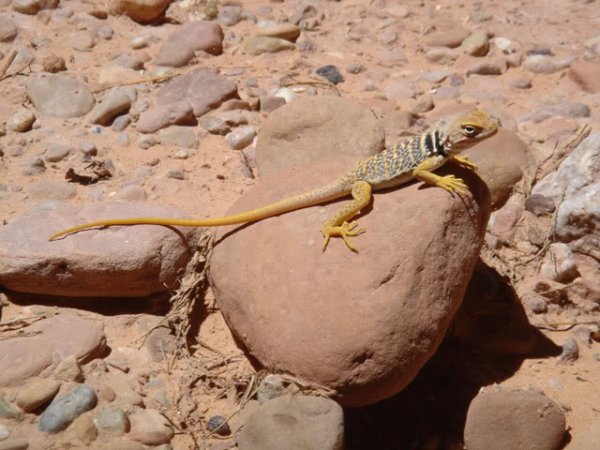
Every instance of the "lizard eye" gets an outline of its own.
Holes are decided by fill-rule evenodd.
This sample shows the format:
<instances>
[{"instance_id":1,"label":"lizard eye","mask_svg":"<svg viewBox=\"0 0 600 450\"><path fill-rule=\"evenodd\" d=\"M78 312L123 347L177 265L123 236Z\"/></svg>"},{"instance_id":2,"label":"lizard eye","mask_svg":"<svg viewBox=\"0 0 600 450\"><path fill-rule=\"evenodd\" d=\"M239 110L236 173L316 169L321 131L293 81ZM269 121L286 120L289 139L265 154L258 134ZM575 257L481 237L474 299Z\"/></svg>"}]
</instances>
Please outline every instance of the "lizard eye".
<instances>
[{"instance_id":1,"label":"lizard eye","mask_svg":"<svg viewBox=\"0 0 600 450\"><path fill-rule=\"evenodd\" d=\"M477 136L480 132L481 128L475 126L469 125L464 125L462 128L464 134L468 137L473 137Z\"/></svg>"}]
</instances>

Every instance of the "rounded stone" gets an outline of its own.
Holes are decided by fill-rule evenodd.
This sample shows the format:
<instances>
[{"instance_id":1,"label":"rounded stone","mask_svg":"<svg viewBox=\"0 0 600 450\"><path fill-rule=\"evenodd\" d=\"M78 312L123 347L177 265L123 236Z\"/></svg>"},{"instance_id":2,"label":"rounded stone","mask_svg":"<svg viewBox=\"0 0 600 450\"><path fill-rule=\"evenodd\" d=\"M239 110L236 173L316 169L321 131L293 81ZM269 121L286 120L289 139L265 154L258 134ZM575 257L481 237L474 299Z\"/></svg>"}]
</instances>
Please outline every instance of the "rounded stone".
<instances>
[{"instance_id":1,"label":"rounded stone","mask_svg":"<svg viewBox=\"0 0 600 450\"><path fill-rule=\"evenodd\" d=\"M32 78L27 87L27 93L30 99L38 111L43 114L55 117L64 118L70 118L82 116L90 111L94 105L95 101L94 97L85 84L74 78L61 74L49 74L45 73Z\"/></svg>"},{"instance_id":2,"label":"rounded stone","mask_svg":"<svg viewBox=\"0 0 600 450\"><path fill-rule=\"evenodd\" d=\"M553 450L558 449L565 431L566 423L565 416L558 405L542 393L531 390L511 390L504 388L496 388L480 392L474 399L469 407L464 431L465 447L471 450L490 450L536 449Z\"/></svg>"},{"instance_id":3,"label":"rounded stone","mask_svg":"<svg viewBox=\"0 0 600 450\"><path fill-rule=\"evenodd\" d=\"M353 239L359 254L351 252L340 239L332 239L326 251L322 252L321 224L340 207L341 201L291 212L242 227L223 227L219 232L211 263L211 277L219 307L233 332L258 365L292 374L337 391L340 404L362 405L376 402L399 392L410 382L437 348L453 315L462 299L482 243L489 210L487 190L470 172L452 168L452 172L465 179L475 196L461 200L440 189L423 189L419 183L376 195L372 207L359 222L368 232ZM317 187L352 168L352 164L319 161L307 166L294 168L265 179L236 203L231 212L242 212Z\"/></svg>"},{"instance_id":4,"label":"rounded stone","mask_svg":"<svg viewBox=\"0 0 600 450\"><path fill-rule=\"evenodd\" d=\"M260 129L257 141L256 162L260 175L264 178L276 173L296 167L306 162L334 157L343 159L353 166L358 161L378 152L384 148L384 127L371 111L349 100L333 96L301 97L273 111Z\"/></svg>"}]
</instances>

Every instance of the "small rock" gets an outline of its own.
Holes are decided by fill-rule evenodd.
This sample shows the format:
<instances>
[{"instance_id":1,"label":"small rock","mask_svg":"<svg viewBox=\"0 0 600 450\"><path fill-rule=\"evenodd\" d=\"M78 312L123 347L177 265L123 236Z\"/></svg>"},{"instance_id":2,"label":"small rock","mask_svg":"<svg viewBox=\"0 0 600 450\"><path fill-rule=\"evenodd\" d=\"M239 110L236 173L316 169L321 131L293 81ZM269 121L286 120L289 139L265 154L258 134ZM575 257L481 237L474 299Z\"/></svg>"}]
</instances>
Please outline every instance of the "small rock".
<instances>
[{"instance_id":1,"label":"small rock","mask_svg":"<svg viewBox=\"0 0 600 450\"><path fill-rule=\"evenodd\" d=\"M116 117L129 111L132 104L137 100L137 90L133 87L121 86L117 86L108 91L96 105L90 115L90 122L96 124L108 126Z\"/></svg>"},{"instance_id":2,"label":"small rock","mask_svg":"<svg viewBox=\"0 0 600 450\"><path fill-rule=\"evenodd\" d=\"M321 76L332 84L336 85L344 81L344 78L337 67L333 65L327 65L319 68L315 71L317 75Z\"/></svg>"},{"instance_id":3,"label":"small rock","mask_svg":"<svg viewBox=\"0 0 600 450\"><path fill-rule=\"evenodd\" d=\"M65 61L62 57L52 54L43 56L42 61L42 66L45 72L54 73L63 72L61 71L67 70L67 66Z\"/></svg>"},{"instance_id":4,"label":"small rock","mask_svg":"<svg viewBox=\"0 0 600 450\"><path fill-rule=\"evenodd\" d=\"M542 297L537 296L533 296L526 301L526 306L535 314L545 314L548 310L548 306L546 300Z\"/></svg>"},{"instance_id":5,"label":"small rock","mask_svg":"<svg viewBox=\"0 0 600 450\"><path fill-rule=\"evenodd\" d=\"M98 155L98 151L95 142L85 141L79 144L79 149L84 155L89 157Z\"/></svg>"},{"instance_id":6,"label":"small rock","mask_svg":"<svg viewBox=\"0 0 600 450\"><path fill-rule=\"evenodd\" d=\"M13 0L12 5L14 10L23 14L34 15L40 11L46 9L54 9L58 6L59 0Z\"/></svg>"},{"instance_id":7,"label":"small rock","mask_svg":"<svg viewBox=\"0 0 600 450\"><path fill-rule=\"evenodd\" d=\"M519 89L528 89L532 87L532 83L530 78L524 75L518 75L514 76L511 76L507 81L510 86Z\"/></svg>"},{"instance_id":8,"label":"small rock","mask_svg":"<svg viewBox=\"0 0 600 450\"><path fill-rule=\"evenodd\" d=\"M437 31L429 35L425 40L425 44L430 47L445 47L454 48L459 47L462 43L469 35L468 31L457 26L449 30Z\"/></svg>"},{"instance_id":9,"label":"small rock","mask_svg":"<svg viewBox=\"0 0 600 450\"><path fill-rule=\"evenodd\" d=\"M242 20L242 14L243 10L241 6L237 5L225 5L220 7L218 11L218 19L219 23L225 26L231 27L238 23Z\"/></svg>"},{"instance_id":10,"label":"small rock","mask_svg":"<svg viewBox=\"0 0 600 450\"><path fill-rule=\"evenodd\" d=\"M142 149L148 149L158 144L158 141L154 136L150 135L139 135L136 142L138 147Z\"/></svg>"},{"instance_id":11,"label":"small rock","mask_svg":"<svg viewBox=\"0 0 600 450\"><path fill-rule=\"evenodd\" d=\"M87 30L82 30L77 32L70 36L68 40L68 44L75 50L84 52L85 51L91 51L95 46L97 42L97 38L96 35Z\"/></svg>"},{"instance_id":12,"label":"small rock","mask_svg":"<svg viewBox=\"0 0 600 450\"><path fill-rule=\"evenodd\" d=\"M244 148L251 144L253 140L257 133L255 127L248 125L246 126L242 126L235 129L233 131L226 135L225 139L229 146L234 149L239 150Z\"/></svg>"},{"instance_id":13,"label":"small rock","mask_svg":"<svg viewBox=\"0 0 600 450\"><path fill-rule=\"evenodd\" d=\"M83 372L76 358L73 354L65 358L58 364L53 373L54 377L59 380L65 381L84 382L84 377Z\"/></svg>"},{"instance_id":14,"label":"small rock","mask_svg":"<svg viewBox=\"0 0 600 450\"><path fill-rule=\"evenodd\" d=\"M130 44L131 48L137 50L142 49L148 47L149 43L149 39L147 37L139 36L138 36L133 38L130 42Z\"/></svg>"},{"instance_id":15,"label":"small rock","mask_svg":"<svg viewBox=\"0 0 600 450\"><path fill-rule=\"evenodd\" d=\"M487 61L477 62L471 65L466 72L467 76L476 74L479 75L500 75L507 71L508 68L506 60L502 59L498 59L493 61Z\"/></svg>"},{"instance_id":16,"label":"small rock","mask_svg":"<svg viewBox=\"0 0 600 450\"><path fill-rule=\"evenodd\" d=\"M72 147L67 145L57 144L50 144L44 153L44 159L49 162L53 162L55 163L60 161L66 158L72 151Z\"/></svg>"},{"instance_id":17,"label":"small rock","mask_svg":"<svg viewBox=\"0 0 600 450\"><path fill-rule=\"evenodd\" d=\"M141 23L149 23L161 17L168 7L172 0L110 0L108 3L109 13L112 15L126 15L135 21Z\"/></svg>"},{"instance_id":18,"label":"small rock","mask_svg":"<svg viewBox=\"0 0 600 450\"><path fill-rule=\"evenodd\" d=\"M145 59L138 54L122 53L115 57L112 61L112 63L121 67L134 70L144 70Z\"/></svg>"},{"instance_id":19,"label":"small rock","mask_svg":"<svg viewBox=\"0 0 600 450\"><path fill-rule=\"evenodd\" d=\"M588 347L592 344L592 331L588 325L579 324L575 326L572 330L572 334L581 342Z\"/></svg>"},{"instance_id":20,"label":"small rock","mask_svg":"<svg viewBox=\"0 0 600 450\"><path fill-rule=\"evenodd\" d=\"M93 421L96 428L100 431L105 431L113 435L122 435L129 432L130 426L128 417L124 410L118 407L108 405L100 409L95 415Z\"/></svg>"},{"instance_id":21,"label":"small rock","mask_svg":"<svg viewBox=\"0 0 600 450\"><path fill-rule=\"evenodd\" d=\"M257 401L261 404L281 396L285 393L285 390L281 376L273 374L268 374L261 382L257 390Z\"/></svg>"},{"instance_id":22,"label":"small rock","mask_svg":"<svg viewBox=\"0 0 600 450\"><path fill-rule=\"evenodd\" d=\"M156 410L150 409L145 410L139 410L130 415L131 430L128 436L135 441L148 445L159 445L167 443L173 438L174 432L168 420Z\"/></svg>"},{"instance_id":23,"label":"small rock","mask_svg":"<svg viewBox=\"0 0 600 450\"><path fill-rule=\"evenodd\" d=\"M22 133L30 130L32 126L36 119L34 113L27 109L21 109L9 117L6 124L6 128L11 131L18 132Z\"/></svg>"},{"instance_id":24,"label":"small rock","mask_svg":"<svg viewBox=\"0 0 600 450\"><path fill-rule=\"evenodd\" d=\"M55 400L41 415L38 427L40 431L52 433L58 432L64 429L77 417L85 412L94 408L97 402L97 398L93 388L87 385L81 385L68 394Z\"/></svg>"},{"instance_id":25,"label":"small rock","mask_svg":"<svg viewBox=\"0 0 600 450\"><path fill-rule=\"evenodd\" d=\"M462 41L461 47L464 52L470 55L479 57L484 56L488 53L490 47L489 42L489 38L487 33L483 31L475 31Z\"/></svg>"},{"instance_id":26,"label":"small rock","mask_svg":"<svg viewBox=\"0 0 600 450\"><path fill-rule=\"evenodd\" d=\"M5 425L1 424L0 425L0 441L6 440L10 435L10 431L9 430Z\"/></svg>"},{"instance_id":27,"label":"small rock","mask_svg":"<svg viewBox=\"0 0 600 450\"><path fill-rule=\"evenodd\" d=\"M435 107L433 97L430 95L423 95L417 99L410 110L413 115L419 115L432 110Z\"/></svg>"},{"instance_id":28,"label":"small rock","mask_svg":"<svg viewBox=\"0 0 600 450\"><path fill-rule=\"evenodd\" d=\"M465 447L471 450L481 450L546 449L558 449L565 432L566 422L564 414L559 406L543 394L537 391L529 390L510 390L498 387L481 390L471 403L468 410L465 426L464 435Z\"/></svg>"},{"instance_id":29,"label":"small rock","mask_svg":"<svg viewBox=\"0 0 600 450\"><path fill-rule=\"evenodd\" d=\"M265 36L256 36L248 39L244 47L246 52L251 55L259 55L265 53L273 53L286 50L295 50L295 44L285 39Z\"/></svg>"},{"instance_id":30,"label":"small rock","mask_svg":"<svg viewBox=\"0 0 600 450\"><path fill-rule=\"evenodd\" d=\"M178 347L177 341L168 328L164 327L153 328L145 342L145 345L148 350L153 361L158 362L164 361L164 360L177 351Z\"/></svg>"},{"instance_id":31,"label":"small rock","mask_svg":"<svg viewBox=\"0 0 600 450\"><path fill-rule=\"evenodd\" d=\"M198 147L198 139L193 128L189 127L171 126L167 128L159 130L159 135L160 143L165 146L176 146L190 149L194 149Z\"/></svg>"},{"instance_id":32,"label":"small rock","mask_svg":"<svg viewBox=\"0 0 600 450\"><path fill-rule=\"evenodd\" d=\"M94 423L89 414L85 414L76 418L73 422L71 426L75 433L78 439L84 444L88 446L96 439L98 435L98 431L95 426Z\"/></svg>"},{"instance_id":33,"label":"small rock","mask_svg":"<svg viewBox=\"0 0 600 450\"><path fill-rule=\"evenodd\" d=\"M131 118L126 115L122 115L117 117L113 120L111 127L112 130L118 132L125 130L131 123Z\"/></svg>"},{"instance_id":34,"label":"small rock","mask_svg":"<svg viewBox=\"0 0 600 450\"><path fill-rule=\"evenodd\" d=\"M338 450L343 447L344 421L342 408L334 401L321 397L296 395L277 398L257 407L248 417L243 428L239 431L238 443L240 447L246 450L267 450L300 449Z\"/></svg>"},{"instance_id":35,"label":"small rock","mask_svg":"<svg viewBox=\"0 0 600 450\"><path fill-rule=\"evenodd\" d=\"M572 64L568 73L569 77L574 81L585 91L591 93L596 93L600 92L600 63L589 61L579 61Z\"/></svg>"},{"instance_id":36,"label":"small rock","mask_svg":"<svg viewBox=\"0 0 600 450\"><path fill-rule=\"evenodd\" d=\"M579 357L579 347L576 340L572 338L567 338L562 346L562 350L561 354L558 359L559 363L572 363L576 361Z\"/></svg>"},{"instance_id":37,"label":"small rock","mask_svg":"<svg viewBox=\"0 0 600 450\"><path fill-rule=\"evenodd\" d=\"M23 416L23 412L18 408L14 406L10 403L0 394L0 419L11 419L17 421L21 421Z\"/></svg>"},{"instance_id":38,"label":"small rock","mask_svg":"<svg viewBox=\"0 0 600 450\"><path fill-rule=\"evenodd\" d=\"M46 169L44 162L41 157L33 156L28 158L25 162L24 167L22 173L23 175L32 176L38 175L43 173ZM18 148L16 146L15 150ZM44 195L46 193L41 193Z\"/></svg>"},{"instance_id":39,"label":"small rock","mask_svg":"<svg viewBox=\"0 0 600 450\"><path fill-rule=\"evenodd\" d=\"M540 268L540 276L543 278L564 283L568 283L578 276L577 265L573 257L572 251L566 243L555 242L550 245Z\"/></svg>"},{"instance_id":40,"label":"small rock","mask_svg":"<svg viewBox=\"0 0 600 450\"><path fill-rule=\"evenodd\" d=\"M221 26L217 22L203 21L191 21L182 25L164 41L154 61L156 65L172 67L181 67L188 63L194 57L195 52L202 51L206 52L212 55L220 55L223 50L222 44L224 36Z\"/></svg>"},{"instance_id":41,"label":"small rock","mask_svg":"<svg viewBox=\"0 0 600 450\"><path fill-rule=\"evenodd\" d=\"M225 418L225 417L217 415L218 416L213 416L208 420L207 424L207 428L209 432L214 433L221 436L228 436L231 434L231 430Z\"/></svg>"},{"instance_id":42,"label":"small rock","mask_svg":"<svg viewBox=\"0 0 600 450\"><path fill-rule=\"evenodd\" d=\"M183 171L179 169L171 169L166 173L166 177L169 178L179 180L185 180L185 175Z\"/></svg>"},{"instance_id":43,"label":"small rock","mask_svg":"<svg viewBox=\"0 0 600 450\"><path fill-rule=\"evenodd\" d=\"M79 117L88 113L94 105L95 100L92 94L85 84L74 78L60 74L41 74L36 77L31 77L27 87L27 94L37 110L43 114L55 117L64 118L68 118Z\"/></svg>"},{"instance_id":44,"label":"small rock","mask_svg":"<svg viewBox=\"0 0 600 450\"><path fill-rule=\"evenodd\" d=\"M546 55L534 54L535 55L528 56L523 63L523 67L531 72L549 74L559 71L567 67L572 63L572 59L570 58L559 60L554 59Z\"/></svg>"},{"instance_id":45,"label":"small rock","mask_svg":"<svg viewBox=\"0 0 600 450\"><path fill-rule=\"evenodd\" d=\"M509 54L516 53L519 49L517 45L511 40L505 37L497 37L493 39L493 41L495 46L503 53L508 55Z\"/></svg>"},{"instance_id":46,"label":"small rock","mask_svg":"<svg viewBox=\"0 0 600 450\"><path fill-rule=\"evenodd\" d=\"M0 16L0 42L10 42L17 36L18 30L16 26L12 20L8 17L4 15Z\"/></svg>"},{"instance_id":47,"label":"small rock","mask_svg":"<svg viewBox=\"0 0 600 450\"><path fill-rule=\"evenodd\" d=\"M300 36L301 30L298 26L288 23L277 25L270 27L261 29L257 33L258 36L265 36L279 38L287 40L292 42L296 42L297 38Z\"/></svg>"},{"instance_id":48,"label":"small rock","mask_svg":"<svg viewBox=\"0 0 600 450\"><path fill-rule=\"evenodd\" d=\"M58 392L60 388L60 383L54 380L34 377L27 381L27 383L19 388L16 399L16 403L24 412L33 412L41 406L49 402Z\"/></svg>"},{"instance_id":49,"label":"small rock","mask_svg":"<svg viewBox=\"0 0 600 450\"><path fill-rule=\"evenodd\" d=\"M452 49L445 47L435 47L427 50L425 54L425 58L430 62L438 63L439 64L448 65L454 62L458 56Z\"/></svg>"}]
</instances>

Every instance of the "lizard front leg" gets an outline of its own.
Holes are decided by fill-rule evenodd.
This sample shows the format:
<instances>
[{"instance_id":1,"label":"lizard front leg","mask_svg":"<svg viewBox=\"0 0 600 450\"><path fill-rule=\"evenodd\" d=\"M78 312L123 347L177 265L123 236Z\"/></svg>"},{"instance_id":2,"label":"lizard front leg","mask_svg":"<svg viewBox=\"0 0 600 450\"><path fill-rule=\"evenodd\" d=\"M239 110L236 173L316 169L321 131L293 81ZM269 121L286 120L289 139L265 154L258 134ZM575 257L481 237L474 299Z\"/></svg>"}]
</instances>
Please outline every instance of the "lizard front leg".
<instances>
[{"instance_id":1,"label":"lizard front leg","mask_svg":"<svg viewBox=\"0 0 600 450\"><path fill-rule=\"evenodd\" d=\"M347 203L323 224L322 231L324 237L323 250L325 250L332 236L340 236L350 250L357 252L357 250L351 243L349 238L363 233L366 231L364 227L359 227L357 221L349 222L347 221L359 213L361 209L368 205L372 196L372 189L370 184L364 181L360 180L353 183L352 194L353 200Z\"/></svg>"},{"instance_id":2,"label":"lizard front leg","mask_svg":"<svg viewBox=\"0 0 600 450\"><path fill-rule=\"evenodd\" d=\"M459 165L473 171L477 171L478 167L478 166L470 161L466 155L464 156L453 156L451 159L454 161Z\"/></svg>"},{"instance_id":3,"label":"lizard front leg","mask_svg":"<svg viewBox=\"0 0 600 450\"><path fill-rule=\"evenodd\" d=\"M431 157L420 163L413 171L413 176L421 181L444 189L450 193L458 192L460 193L464 193L468 192L468 188L462 179L458 178L453 175L449 175L441 176L434 173L431 171L436 169L441 165L439 158Z\"/></svg>"}]
</instances>

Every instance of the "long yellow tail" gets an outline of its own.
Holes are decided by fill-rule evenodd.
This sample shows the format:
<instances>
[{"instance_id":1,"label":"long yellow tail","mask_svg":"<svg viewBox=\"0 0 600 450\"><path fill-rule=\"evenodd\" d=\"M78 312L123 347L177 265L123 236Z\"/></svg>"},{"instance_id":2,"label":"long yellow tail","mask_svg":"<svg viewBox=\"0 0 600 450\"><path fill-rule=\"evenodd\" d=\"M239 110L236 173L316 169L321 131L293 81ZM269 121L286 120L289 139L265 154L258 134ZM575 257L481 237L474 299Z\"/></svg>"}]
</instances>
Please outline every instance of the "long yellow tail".
<instances>
[{"instance_id":1,"label":"long yellow tail","mask_svg":"<svg viewBox=\"0 0 600 450\"><path fill-rule=\"evenodd\" d=\"M330 184L280 201L242 213L221 217L202 219L180 219L145 217L99 220L75 226L52 235L48 240L52 240L79 231L97 227L131 225L154 225L200 227L209 227L239 224L258 221L269 217L276 216L291 211L323 203L343 197L351 193L352 185L348 183L346 178L340 178Z\"/></svg>"}]
</instances>

